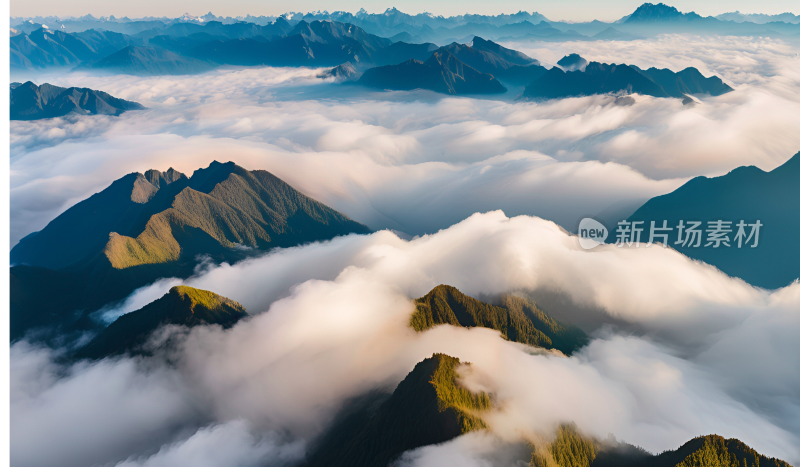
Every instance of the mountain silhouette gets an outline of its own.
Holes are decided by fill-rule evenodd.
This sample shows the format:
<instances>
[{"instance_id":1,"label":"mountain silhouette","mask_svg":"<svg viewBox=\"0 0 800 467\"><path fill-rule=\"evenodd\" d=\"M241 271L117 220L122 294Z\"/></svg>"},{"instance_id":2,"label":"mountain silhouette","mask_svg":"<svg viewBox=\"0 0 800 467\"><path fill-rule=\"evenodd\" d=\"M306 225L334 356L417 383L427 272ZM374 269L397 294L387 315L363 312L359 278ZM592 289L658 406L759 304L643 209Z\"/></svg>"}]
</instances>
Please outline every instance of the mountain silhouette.
<instances>
[{"instance_id":1,"label":"mountain silhouette","mask_svg":"<svg viewBox=\"0 0 800 467\"><path fill-rule=\"evenodd\" d=\"M717 96L733 90L716 76L706 78L694 68L688 68L676 73L666 69L654 69L642 70L634 66L623 64L604 64L591 61L583 70L565 71L558 67L553 67L525 88L523 96L532 99L547 99L582 96L609 93L635 93L657 97L666 97L683 98L686 93Z\"/></svg>"},{"instance_id":2,"label":"mountain silhouette","mask_svg":"<svg viewBox=\"0 0 800 467\"><path fill-rule=\"evenodd\" d=\"M256 38L239 38L225 41L219 40L210 42L189 50L187 54L193 57L218 64L244 65L295 66L335 66L347 62L354 64L373 64L381 50L391 45L392 41L368 33L358 27L348 24L326 21L300 21L286 36L272 40L260 40Z\"/></svg>"},{"instance_id":3,"label":"mountain silhouette","mask_svg":"<svg viewBox=\"0 0 800 467\"><path fill-rule=\"evenodd\" d=\"M563 57L556 63L565 71L584 71L587 65L588 65L588 61L579 55L574 53Z\"/></svg>"},{"instance_id":4,"label":"mountain silhouette","mask_svg":"<svg viewBox=\"0 0 800 467\"><path fill-rule=\"evenodd\" d=\"M656 21L688 21L702 19L704 18L694 12L686 13L681 13L677 8L661 3L657 4L645 3L640 6L626 19L625 23L649 22Z\"/></svg>"},{"instance_id":5,"label":"mountain silhouette","mask_svg":"<svg viewBox=\"0 0 800 467\"><path fill-rule=\"evenodd\" d=\"M465 64L448 51L440 49L433 53L427 61L410 60L398 65L387 65L366 70L358 82L366 86L387 90L407 90L424 89L447 94L459 95L468 94L494 94L506 92L506 88L490 74L483 73Z\"/></svg>"},{"instance_id":6,"label":"mountain silhouette","mask_svg":"<svg viewBox=\"0 0 800 467\"><path fill-rule=\"evenodd\" d=\"M139 46L128 46L108 56L88 65L91 69L103 70L136 75L178 75L200 73L214 68L211 64L189 57L184 57L164 49Z\"/></svg>"},{"instance_id":7,"label":"mountain silhouette","mask_svg":"<svg viewBox=\"0 0 800 467\"><path fill-rule=\"evenodd\" d=\"M649 240L651 222L655 222L657 227L662 227L664 221L675 230L671 231L670 246L683 254L715 266L727 274L741 278L754 285L771 289L787 286L800 276L797 265L800 260L800 251L796 246L796 236L800 229L800 215L793 205L800 196L800 152L785 163L770 172L751 166L738 168L723 176L713 178L697 177L670 193L650 199L626 219L631 222L643 221L642 239ZM687 227L689 221L702 223L700 227L703 233L700 247L676 244L678 224L682 219ZM708 223L719 220L730 222L728 240L730 247L706 247ZM747 225L760 222L758 246L752 249L755 238L740 248L734 240L739 229L735 225L744 220ZM750 236L752 227L745 227L746 235ZM615 227L610 227L615 236Z\"/></svg>"},{"instance_id":8,"label":"mountain silhouette","mask_svg":"<svg viewBox=\"0 0 800 467\"><path fill-rule=\"evenodd\" d=\"M538 61L516 51L501 46L491 41L488 41L476 36L472 41L473 46L456 43L452 43L439 49L441 51L447 51L463 63L483 73L490 74L502 82L506 82L512 85L526 85L544 74L548 70L539 65Z\"/></svg>"},{"instance_id":9,"label":"mountain silhouette","mask_svg":"<svg viewBox=\"0 0 800 467\"><path fill-rule=\"evenodd\" d=\"M12 83L10 101L10 120L34 120L46 118L60 117L72 114L79 115L119 115L126 111L145 109L141 104L113 97L105 92L84 88L73 87L67 88L60 87L45 83L39 86L29 81L24 83Z\"/></svg>"}]
</instances>

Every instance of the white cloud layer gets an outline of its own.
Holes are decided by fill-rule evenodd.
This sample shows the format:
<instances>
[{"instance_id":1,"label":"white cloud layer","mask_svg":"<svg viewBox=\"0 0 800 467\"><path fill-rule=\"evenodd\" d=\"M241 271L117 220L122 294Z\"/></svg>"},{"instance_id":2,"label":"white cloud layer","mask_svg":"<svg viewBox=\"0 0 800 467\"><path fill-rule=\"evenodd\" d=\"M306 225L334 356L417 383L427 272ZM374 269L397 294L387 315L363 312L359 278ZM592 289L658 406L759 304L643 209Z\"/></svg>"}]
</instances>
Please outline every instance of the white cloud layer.
<instances>
[{"instance_id":1,"label":"white cloud layer","mask_svg":"<svg viewBox=\"0 0 800 467\"><path fill-rule=\"evenodd\" d=\"M45 225L60 212L127 173L171 166L188 173L215 160L232 160L250 169L267 169L304 192L376 229L392 228L414 235L444 228L476 211L502 209L510 215L529 214L551 219L572 230L585 215L613 218L620 213L627 213L651 197L672 190L694 175L720 175L740 165L757 165L769 171L800 150L800 133L795 116L800 114L800 61L792 48L777 40L738 38L694 38L667 36L651 41L532 44L510 44L546 61L576 50L591 59L678 68L691 65L706 73L718 73L737 90L689 109L676 100L639 96L633 106L615 106L613 98L598 96L537 103L487 99L451 98L426 92L382 93L320 81L312 69L223 69L197 76L173 77L94 76L76 73L40 76L37 81L97 88L144 104L150 109L112 117L85 117L11 123L12 243Z\"/></svg>"},{"instance_id":2,"label":"white cloud layer","mask_svg":"<svg viewBox=\"0 0 800 467\"><path fill-rule=\"evenodd\" d=\"M793 415L799 410L796 375L779 373L800 351L796 340L787 337L800 332L800 283L772 293L757 289L666 248L631 250L608 246L586 252L556 224L532 217L508 217L496 212L474 216L442 232L406 242L388 231L280 251L236 265L212 268L185 282L241 301L255 316L227 331L200 327L187 335L170 368L151 362L122 359L68 369L66 378L56 379L44 352L15 345L15 367L28 369L12 371L12 442L15 465L35 465L46 452L36 443L44 426L50 439L65 440L66 459L106 462L144 456L160 445L164 456L182 446L196 427L246 420L253 438L241 438L252 452L239 454L252 460L267 452L294 453L298 442L311 441L323 431L343 401L371 389L395 384L419 361L437 351L474 363L465 384L496 393L498 408L486 419L503 444L519 442L525 434L548 433L558 423L573 421L585 432L603 439L608 433L656 452L674 447L694 436L713 433L741 439L763 453L797 462L800 437ZM529 352L523 346L503 341L495 331L442 326L417 334L407 326L415 298L439 283L450 284L473 296L516 290L558 290L599 313L638 326L638 334L599 332L592 343L572 358ZM258 433L289 433L283 444L257 442ZM125 402L129 398L151 401L146 411ZM772 376L755 388L752 377L766 373ZM787 338L770 339L768 348L757 336L776 334ZM474 458L489 455L477 445ZM751 333L752 320L758 320L760 331ZM726 350L734 341L738 349L734 354ZM90 385L91 396L77 392ZM759 358L741 359L751 353Z\"/></svg>"},{"instance_id":3,"label":"white cloud layer","mask_svg":"<svg viewBox=\"0 0 800 467\"><path fill-rule=\"evenodd\" d=\"M611 246L585 251L555 223L519 214L535 214L572 229L582 216L612 217L697 175L718 175L743 164L772 169L799 150L800 58L777 39L661 37L650 41L519 45L530 55L551 62L574 50L590 59L678 69L690 65L721 76L737 90L688 109L676 101L636 96L636 104L622 108L604 95L540 103L442 97L423 92L386 94L315 81L316 69L225 69L198 76L148 78L70 74L42 78L54 84L87 86L142 103L150 109L111 117L86 117L11 123L12 242L43 226L57 214L129 172L172 167L188 173L216 159L270 171L307 194L376 229L390 228L413 234L438 232L407 241L387 231L278 251L239 264L210 267L184 282L241 301L254 316L229 330L202 328L187 333L167 366L159 359L113 359L91 364L63 365L59 353L18 343L11 348L11 462L15 466L117 464L127 466L194 465L284 465L303 457L306 446L324 431L345 399L377 387L392 387L422 359L440 351L474 363L464 384L494 392L500 405L488 418L493 434L478 434L406 454L402 462L411 465L498 465L502 449L535 432L547 436L557 423L575 421L584 432L604 439L608 433L654 451L673 448L692 437L712 433L739 438L765 454L800 463L800 381L796 369L800 363L800 283L769 293L664 248L620 250ZM441 327L417 335L407 325L413 301L442 282L476 297L516 290L544 297L558 295L572 306L548 309L566 321L583 319L576 310L617 326L598 329L591 344L569 359L503 341L495 331ZM166 292L178 280L166 279L137 292L111 314L133 311Z\"/></svg>"}]
</instances>

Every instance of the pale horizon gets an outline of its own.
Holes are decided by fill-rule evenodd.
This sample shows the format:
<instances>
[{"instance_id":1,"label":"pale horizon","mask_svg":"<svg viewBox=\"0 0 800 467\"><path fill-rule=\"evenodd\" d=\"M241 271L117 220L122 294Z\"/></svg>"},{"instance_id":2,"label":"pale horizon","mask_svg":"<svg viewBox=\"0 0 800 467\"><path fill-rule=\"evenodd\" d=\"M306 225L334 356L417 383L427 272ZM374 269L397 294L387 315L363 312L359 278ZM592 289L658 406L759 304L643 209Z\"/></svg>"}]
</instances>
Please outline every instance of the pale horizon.
<instances>
[{"instance_id":1,"label":"pale horizon","mask_svg":"<svg viewBox=\"0 0 800 467\"><path fill-rule=\"evenodd\" d=\"M96 17L107 16L136 18L147 17L178 17L188 13L193 16L201 16L210 12L220 17L257 16L278 16L288 12L345 11L354 13L363 8L370 13L381 13L393 7L411 15L426 12L439 16L456 16L466 14L484 14L488 15L511 14L521 11L533 13L537 12L554 21L583 22L595 20L608 22L617 20L631 13L645 1L638 0L623 0L602 4L589 0L570 0L563 2L540 2L534 3L522 1L504 2L502 6L488 4L471 0L457 2L452 0L437 3L434 8L429 2L416 0L384 2L376 1L359 2L349 1L338 3L336 7L331 7L330 3L317 0L277 1L265 4L251 0L240 0L223 5L209 0L171 2L167 4L150 0L126 4L96 0L80 0L67 3L56 3L49 0L30 0L25 2L17 1L11 2L11 18L41 16L78 17L90 14ZM665 3L683 12L693 11L703 16L711 16L738 11L743 14L766 14L773 15L785 13L800 14L800 3L790 0L778 0L757 4L742 0L723 2L715 0L695 1L681 0Z\"/></svg>"}]
</instances>

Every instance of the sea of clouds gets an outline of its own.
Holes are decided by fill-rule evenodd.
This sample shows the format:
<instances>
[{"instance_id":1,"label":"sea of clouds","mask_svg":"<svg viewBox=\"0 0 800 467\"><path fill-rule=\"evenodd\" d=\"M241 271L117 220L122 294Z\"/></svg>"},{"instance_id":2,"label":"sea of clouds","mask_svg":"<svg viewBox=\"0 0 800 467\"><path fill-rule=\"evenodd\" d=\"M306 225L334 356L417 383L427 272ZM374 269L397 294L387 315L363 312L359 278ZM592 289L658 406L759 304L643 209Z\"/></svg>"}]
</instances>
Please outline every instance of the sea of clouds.
<instances>
[{"instance_id":1,"label":"sea of clouds","mask_svg":"<svg viewBox=\"0 0 800 467\"><path fill-rule=\"evenodd\" d=\"M421 360L439 351L473 363L464 380L468 387L489 391L497 397L496 409L485 417L493 432L475 438L478 457L535 436L548 437L557 424L573 421L584 432L604 440L608 434L655 452L674 448L697 435L715 433L744 440L762 453L796 462L800 457L800 379L795 369L800 365L800 283L775 292L760 290L667 248L619 249L612 245L585 252L573 237L551 222L529 216L508 217L497 211L473 216L436 234L405 240L388 231L278 251L234 265L211 267L184 282L241 301L253 316L227 331L212 326L182 332L181 344L168 360L120 358L68 366L56 364L57 353L22 342L12 346L12 464L17 465L84 465L120 462L159 465L167 459L185 459L171 465L194 465L180 453L204 457L196 451L222 445L203 465L263 465L296 461L323 432L345 401L376 388L392 388ZM408 326L413 300L442 282L473 296L513 291L559 291L599 316L613 318L620 325L596 329L591 343L570 359L503 340L496 331L442 326L418 334ZM446 456L449 444L408 454L408 461L424 465L428 456ZM163 280L149 287L152 297L164 293L172 283Z\"/></svg>"},{"instance_id":2,"label":"sea of clouds","mask_svg":"<svg viewBox=\"0 0 800 467\"><path fill-rule=\"evenodd\" d=\"M392 388L421 360L439 351L472 363L463 380L468 387L493 392L498 403L486 419L492 430L404 454L402 465L515 465L510 453L523 439L551 436L557 423L574 422L584 433L603 439L609 434L654 452L674 448L695 436L713 433L741 439L764 454L800 463L800 283L775 291L760 290L664 247L583 250L569 233L583 216L615 216L698 175L719 175L743 164L771 170L799 151L800 57L780 40L664 36L648 41L547 44L511 44L546 63L572 51L594 60L679 69L687 65L721 77L737 91L686 108L677 100L636 96L634 105L622 106L613 97L597 96L539 103L448 97L425 92L381 93L319 81L315 69L224 69L197 76L148 78L67 74L37 77L37 82L90 87L145 104L149 109L113 117L85 117L11 123L11 244L128 172L173 167L188 174L214 160L234 161L248 169L267 169L303 192L370 226L376 233L281 250L234 265L206 265L185 281L167 278L138 291L104 315L111 317L140 308L179 283L213 291L242 303L253 316L232 328L165 329L154 339L177 336L178 347L154 358L121 358L71 365L62 363L60 351L17 341L11 348L11 459L13 465L233 466L290 465L300 461L347 400L376 388ZM577 322L592 332L593 341L570 359L504 341L496 331L441 326L419 334L407 326L414 300L443 282L475 297L517 291L530 294L561 320Z\"/></svg>"},{"instance_id":3,"label":"sea of clouds","mask_svg":"<svg viewBox=\"0 0 800 467\"><path fill-rule=\"evenodd\" d=\"M800 61L794 48L775 40L744 38L706 38L666 36L650 41L509 44L547 62L574 50L592 60L674 68L695 66L707 75L716 73L737 90L690 108L676 100L637 96L635 105L618 105L614 97L598 96L533 103L515 101L513 92L501 100L448 97L427 92L377 92L319 81L316 70L266 68L217 70L202 75L179 77L92 76L79 73L38 74L34 80L65 86L86 86L144 104L149 110L125 113L120 117L93 116L11 123L11 243L42 227L57 214L129 172L172 167L189 174L215 160L236 162L248 169L267 169L293 186L374 229L391 228L414 236L444 228L475 212L502 209L509 215L532 214L552 220L573 231L582 217L593 216L613 221L631 212L649 198L671 191L697 175L719 176L741 165L755 165L769 171L790 158L800 147L800 133L792 116L800 114Z\"/></svg>"}]
</instances>

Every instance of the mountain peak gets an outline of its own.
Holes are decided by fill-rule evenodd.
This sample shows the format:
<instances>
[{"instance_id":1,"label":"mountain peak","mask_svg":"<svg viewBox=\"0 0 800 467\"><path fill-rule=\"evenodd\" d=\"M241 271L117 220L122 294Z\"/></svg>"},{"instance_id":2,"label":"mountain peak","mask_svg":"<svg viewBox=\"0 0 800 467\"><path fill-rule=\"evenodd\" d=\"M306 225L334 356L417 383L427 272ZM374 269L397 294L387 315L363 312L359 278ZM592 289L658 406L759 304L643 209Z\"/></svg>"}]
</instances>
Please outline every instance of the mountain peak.
<instances>
[{"instance_id":1,"label":"mountain peak","mask_svg":"<svg viewBox=\"0 0 800 467\"><path fill-rule=\"evenodd\" d=\"M243 306L237 302L212 292L187 286L173 286L165 297L169 295L172 308L172 320L179 317L189 319L190 316L205 323L221 324L236 320L247 314Z\"/></svg>"},{"instance_id":2,"label":"mountain peak","mask_svg":"<svg viewBox=\"0 0 800 467\"><path fill-rule=\"evenodd\" d=\"M162 184L167 185L173 182L186 177L183 173L177 171L171 167L165 172L160 172L159 170L151 169L145 172L144 177L153 185L157 188L161 188Z\"/></svg>"},{"instance_id":3,"label":"mountain peak","mask_svg":"<svg viewBox=\"0 0 800 467\"><path fill-rule=\"evenodd\" d=\"M483 392L473 393L459 383L459 369L469 365L445 354L435 354L415 365L413 369L398 385L391 395L376 409L362 409L333 428L330 435L317 446L309 460L308 467L367 467L391 465L403 452L424 446L446 442L468 432L485 429L487 424L479 417L492 406L489 395Z\"/></svg>"},{"instance_id":4,"label":"mountain peak","mask_svg":"<svg viewBox=\"0 0 800 467\"><path fill-rule=\"evenodd\" d=\"M561 58L557 63L560 67L566 71L584 71L587 65L588 65L588 61L576 53L572 53Z\"/></svg>"},{"instance_id":5,"label":"mountain peak","mask_svg":"<svg viewBox=\"0 0 800 467\"><path fill-rule=\"evenodd\" d=\"M77 352L77 358L99 359L128 352L133 353L143 353L142 347L152 332L164 325L178 325L190 327L202 325L219 325L227 329L247 315L245 308L237 302L209 291L186 286L175 286L170 289L167 294L138 310L122 315L92 340L88 345Z\"/></svg>"},{"instance_id":6,"label":"mountain peak","mask_svg":"<svg viewBox=\"0 0 800 467\"><path fill-rule=\"evenodd\" d=\"M195 190L206 193L211 191L216 185L227 178L236 171L243 171L246 170L236 165L234 162L230 161L224 163L214 160L205 168L200 168L194 171L190 179L190 186Z\"/></svg>"},{"instance_id":7,"label":"mountain peak","mask_svg":"<svg viewBox=\"0 0 800 467\"><path fill-rule=\"evenodd\" d=\"M578 328L561 324L537 308L535 304L523 298L510 295L501 295L499 305L488 304L462 293L455 287L443 284L435 287L423 297L415 300L416 310L410 319L410 326L419 332L441 324L447 324L460 327L483 327L500 331L502 336L511 341L547 348L554 348L568 355L586 342L586 335Z\"/></svg>"},{"instance_id":8,"label":"mountain peak","mask_svg":"<svg viewBox=\"0 0 800 467\"><path fill-rule=\"evenodd\" d=\"M648 3L644 3L635 10L624 22L628 23L654 21L680 21L698 19L702 17L693 12L687 13L680 12L677 8L661 3L656 4Z\"/></svg>"}]
</instances>

